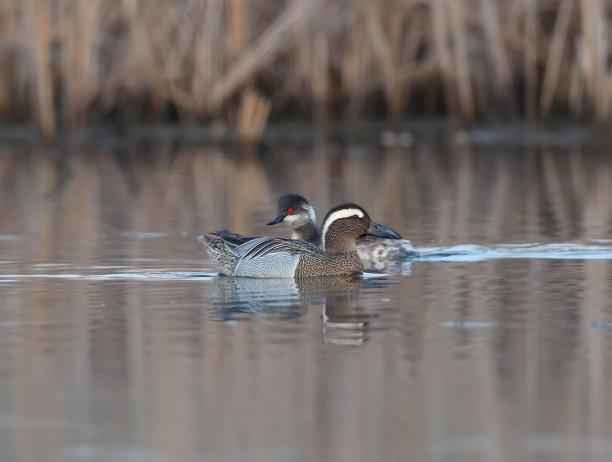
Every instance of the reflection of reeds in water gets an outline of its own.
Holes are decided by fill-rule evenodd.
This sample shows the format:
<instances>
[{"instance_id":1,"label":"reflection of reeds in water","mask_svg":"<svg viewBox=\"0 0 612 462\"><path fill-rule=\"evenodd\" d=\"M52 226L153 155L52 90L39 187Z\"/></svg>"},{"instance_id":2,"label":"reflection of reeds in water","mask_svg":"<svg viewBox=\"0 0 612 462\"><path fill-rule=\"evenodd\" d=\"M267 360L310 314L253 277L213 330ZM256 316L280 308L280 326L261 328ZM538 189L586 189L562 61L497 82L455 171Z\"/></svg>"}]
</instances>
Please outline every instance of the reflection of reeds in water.
<instances>
[{"instance_id":1,"label":"reflection of reeds in water","mask_svg":"<svg viewBox=\"0 0 612 462\"><path fill-rule=\"evenodd\" d=\"M373 218L392 227L421 247L429 239L439 239L447 244L537 242L543 239L559 240L608 238L611 226L612 164L604 153L587 152L578 148L563 152L546 149L528 154L506 155L461 148L461 155L449 155L423 147L410 153L392 150L364 155L353 155L349 152L330 157L281 150L271 152L260 160L253 156L233 157L216 148L176 147L158 144L153 151L126 152L120 158L95 151L71 155L61 162L23 150L14 154L4 153L0 157L0 190L3 196L2 209L4 228L2 233L35 235L43 241L55 237L95 237L105 233L121 231L150 232L184 231L195 234L225 227L237 232L258 235L289 235L285 227L269 227L264 224L276 215L276 200L281 193L299 192L312 200L320 220L329 208L342 202L352 201L363 205Z\"/></svg>"},{"instance_id":2,"label":"reflection of reeds in water","mask_svg":"<svg viewBox=\"0 0 612 462\"><path fill-rule=\"evenodd\" d=\"M327 0L280 2L269 0L194 1L91 1L6 0L0 8L0 110L7 116L34 119L45 134L55 133L59 127L75 127L115 109L129 122L140 116L164 118L170 106L182 117L209 120L222 117L240 125L246 138L257 133L266 122L269 105L277 114L298 109L325 118L331 108L335 114L380 113L381 102L390 117L442 110L464 120L483 115L549 115L553 110L606 122L610 117L608 45L610 21L605 2L568 0L544 2L516 0L483 0L476 3L465 0L424 0L420 2L347 0L341 4ZM254 88L261 93L262 111L248 112L250 94ZM241 105L243 115L236 121Z\"/></svg>"}]
</instances>

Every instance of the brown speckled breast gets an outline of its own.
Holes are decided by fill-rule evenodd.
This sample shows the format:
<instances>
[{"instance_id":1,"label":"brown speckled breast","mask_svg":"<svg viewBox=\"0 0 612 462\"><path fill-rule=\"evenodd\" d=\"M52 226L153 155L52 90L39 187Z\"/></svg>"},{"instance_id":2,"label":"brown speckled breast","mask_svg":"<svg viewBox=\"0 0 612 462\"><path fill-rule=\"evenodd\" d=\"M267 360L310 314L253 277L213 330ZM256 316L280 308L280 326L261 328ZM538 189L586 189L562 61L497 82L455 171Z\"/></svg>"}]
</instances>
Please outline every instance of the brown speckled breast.
<instances>
[{"instance_id":1,"label":"brown speckled breast","mask_svg":"<svg viewBox=\"0 0 612 462\"><path fill-rule=\"evenodd\" d=\"M296 269L295 277L330 276L348 274L363 271L364 267L356 251L351 252L332 254L307 254L303 255Z\"/></svg>"}]
</instances>

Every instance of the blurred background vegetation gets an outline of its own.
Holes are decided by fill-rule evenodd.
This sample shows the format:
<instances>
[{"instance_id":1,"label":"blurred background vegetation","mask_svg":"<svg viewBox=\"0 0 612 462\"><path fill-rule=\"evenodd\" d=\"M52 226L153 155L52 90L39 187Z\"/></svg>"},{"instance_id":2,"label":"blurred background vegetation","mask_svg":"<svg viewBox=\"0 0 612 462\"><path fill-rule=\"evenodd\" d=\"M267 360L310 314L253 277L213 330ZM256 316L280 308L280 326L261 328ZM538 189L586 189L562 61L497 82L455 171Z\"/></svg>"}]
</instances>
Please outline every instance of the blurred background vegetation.
<instances>
[{"instance_id":1,"label":"blurred background vegetation","mask_svg":"<svg viewBox=\"0 0 612 462\"><path fill-rule=\"evenodd\" d=\"M604 0L124 0L2 0L0 4L0 119L10 123L32 123L46 136L109 120L128 125L153 122L235 125L244 139L256 137L271 119L342 120L446 115L459 124L476 120L537 122L555 117L605 126L611 120L611 82L610 47L611 3Z\"/></svg>"}]
</instances>

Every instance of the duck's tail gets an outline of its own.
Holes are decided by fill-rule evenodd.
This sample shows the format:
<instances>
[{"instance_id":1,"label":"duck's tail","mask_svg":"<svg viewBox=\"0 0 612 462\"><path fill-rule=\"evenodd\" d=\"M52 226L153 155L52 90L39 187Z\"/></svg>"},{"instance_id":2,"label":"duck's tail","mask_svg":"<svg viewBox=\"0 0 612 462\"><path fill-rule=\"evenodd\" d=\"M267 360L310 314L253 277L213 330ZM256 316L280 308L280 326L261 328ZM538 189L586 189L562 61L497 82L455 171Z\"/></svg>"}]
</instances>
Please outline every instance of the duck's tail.
<instances>
[{"instance_id":1,"label":"duck's tail","mask_svg":"<svg viewBox=\"0 0 612 462\"><path fill-rule=\"evenodd\" d=\"M210 237L204 234L203 235L197 236L197 238L201 243L207 247L210 245L213 239L213 238Z\"/></svg>"}]
</instances>

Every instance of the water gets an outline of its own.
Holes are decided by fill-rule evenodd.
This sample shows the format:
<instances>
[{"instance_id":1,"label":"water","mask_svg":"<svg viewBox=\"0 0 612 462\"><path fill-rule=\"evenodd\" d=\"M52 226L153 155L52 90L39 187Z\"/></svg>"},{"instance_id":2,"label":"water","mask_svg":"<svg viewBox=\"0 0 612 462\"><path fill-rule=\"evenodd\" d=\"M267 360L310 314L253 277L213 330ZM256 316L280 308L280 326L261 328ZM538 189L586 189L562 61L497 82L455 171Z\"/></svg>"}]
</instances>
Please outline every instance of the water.
<instances>
[{"instance_id":1,"label":"water","mask_svg":"<svg viewBox=\"0 0 612 462\"><path fill-rule=\"evenodd\" d=\"M0 154L0 459L16 461L309 461L313 460L510 461L610 460L612 456L612 405L607 393L612 376L612 264L612 157L594 148L458 148L426 143L407 149L382 150L375 145L329 145L315 149L278 146L263 155L241 156L218 148L158 143L128 148L76 146L63 158L45 149L3 146ZM374 219L400 231L420 249L418 257L355 277L265 281L218 278L195 236L224 226L246 234L289 235L286 229L264 225L276 215L275 200L284 192L300 192L313 201L321 217L327 207L349 199L363 205Z\"/></svg>"}]
</instances>

